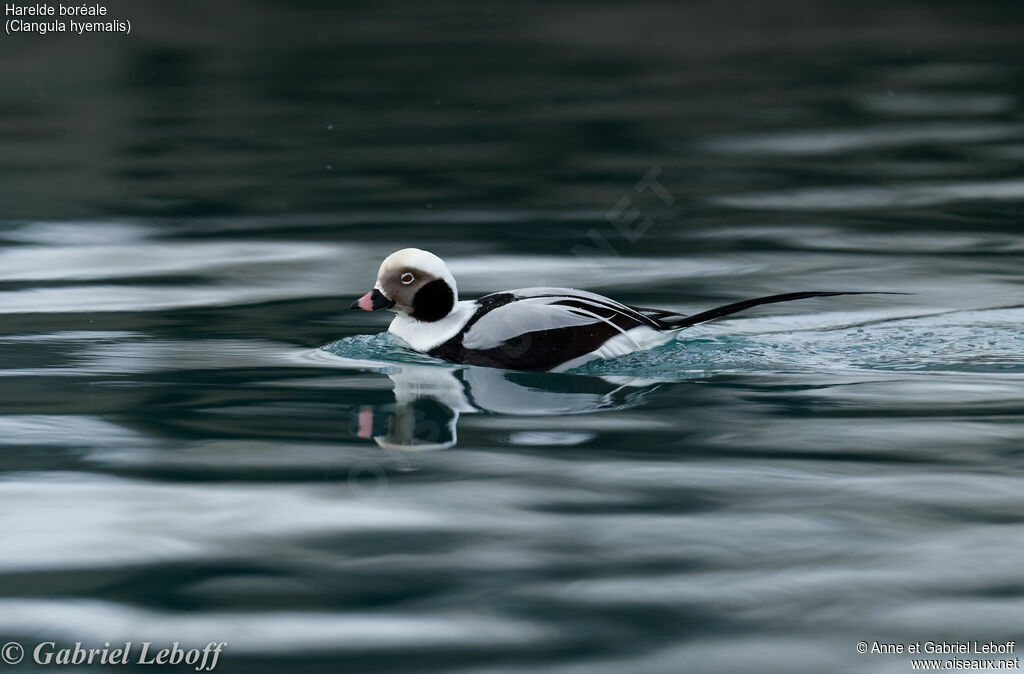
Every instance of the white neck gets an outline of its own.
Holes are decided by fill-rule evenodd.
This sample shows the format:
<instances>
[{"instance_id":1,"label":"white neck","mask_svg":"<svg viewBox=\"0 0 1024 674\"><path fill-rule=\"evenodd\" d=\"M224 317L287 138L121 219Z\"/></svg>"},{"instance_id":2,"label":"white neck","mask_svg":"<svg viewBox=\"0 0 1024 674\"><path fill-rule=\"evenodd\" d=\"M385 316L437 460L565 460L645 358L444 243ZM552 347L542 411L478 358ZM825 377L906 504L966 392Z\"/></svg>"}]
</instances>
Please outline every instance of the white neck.
<instances>
[{"instance_id":1,"label":"white neck","mask_svg":"<svg viewBox=\"0 0 1024 674\"><path fill-rule=\"evenodd\" d=\"M397 313L387 331L403 340L413 349L419 352L424 353L448 340L459 332L475 311L475 302L469 301L461 301L456 303L452 311L443 319L431 322L418 321L403 313Z\"/></svg>"}]
</instances>

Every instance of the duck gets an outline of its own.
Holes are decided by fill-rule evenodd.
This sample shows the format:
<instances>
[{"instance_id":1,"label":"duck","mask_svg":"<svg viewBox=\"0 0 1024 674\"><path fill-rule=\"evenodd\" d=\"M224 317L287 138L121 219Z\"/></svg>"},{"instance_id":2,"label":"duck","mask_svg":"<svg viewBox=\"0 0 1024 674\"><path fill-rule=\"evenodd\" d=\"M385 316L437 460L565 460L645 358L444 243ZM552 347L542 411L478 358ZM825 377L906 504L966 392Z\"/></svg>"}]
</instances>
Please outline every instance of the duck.
<instances>
[{"instance_id":1,"label":"duck","mask_svg":"<svg viewBox=\"0 0 1024 674\"><path fill-rule=\"evenodd\" d=\"M369 311L390 310L396 314L387 331L416 352L458 364L528 371L566 371L595 359L607 359L659 346L674 340L682 329L764 304L838 295L869 294L862 291L807 291L779 294L731 303L689 316L666 310L627 305L590 291L553 287L535 287L500 291L472 300L460 300L456 281L445 262L433 253L417 248L405 248L388 255L382 262L373 288L351 304L350 309Z\"/></svg>"}]
</instances>

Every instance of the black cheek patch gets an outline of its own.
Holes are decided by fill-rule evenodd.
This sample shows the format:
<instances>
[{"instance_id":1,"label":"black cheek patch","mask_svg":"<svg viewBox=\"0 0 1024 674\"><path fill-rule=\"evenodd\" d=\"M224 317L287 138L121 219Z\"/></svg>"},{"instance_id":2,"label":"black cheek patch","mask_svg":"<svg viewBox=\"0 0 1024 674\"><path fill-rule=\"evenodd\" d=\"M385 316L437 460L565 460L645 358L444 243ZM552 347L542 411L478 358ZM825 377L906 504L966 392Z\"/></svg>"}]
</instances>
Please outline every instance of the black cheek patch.
<instances>
[{"instance_id":1,"label":"black cheek patch","mask_svg":"<svg viewBox=\"0 0 1024 674\"><path fill-rule=\"evenodd\" d=\"M438 279L428 283L418 290L413 299L412 305L413 311L411 317L418 321L432 322L440 320L447 316L451 311L454 305L454 293L445 281Z\"/></svg>"}]
</instances>

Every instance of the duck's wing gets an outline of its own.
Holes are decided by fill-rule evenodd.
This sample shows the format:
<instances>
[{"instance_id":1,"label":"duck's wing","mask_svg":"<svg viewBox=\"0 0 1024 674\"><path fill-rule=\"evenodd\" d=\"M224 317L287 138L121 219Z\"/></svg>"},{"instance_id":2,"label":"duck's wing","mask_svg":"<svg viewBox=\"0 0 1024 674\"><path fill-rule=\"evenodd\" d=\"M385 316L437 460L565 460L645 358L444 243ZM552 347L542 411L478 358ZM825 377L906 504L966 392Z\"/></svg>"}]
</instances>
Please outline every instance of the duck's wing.
<instances>
[{"instance_id":1,"label":"duck's wing","mask_svg":"<svg viewBox=\"0 0 1024 674\"><path fill-rule=\"evenodd\" d=\"M480 308L463 329L462 344L466 349L483 350L495 348L512 339L528 334L585 326L601 326L601 332L624 333L633 328L644 326L656 329L665 329L664 324L638 310L597 294L564 288L527 288L489 295L477 301Z\"/></svg>"},{"instance_id":2,"label":"duck's wing","mask_svg":"<svg viewBox=\"0 0 1024 674\"><path fill-rule=\"evenodd\" d=\"M660 317L683 316L675 312L626 305L599 294L582 290L563 288L549 288L544 287L521 289L512 291L517 297L528 298L536 297L549 298L555 303L595 312L606 317L621 317L654 328L664 329L668 327L660 323Z\"/></svg>"}]
</instances>

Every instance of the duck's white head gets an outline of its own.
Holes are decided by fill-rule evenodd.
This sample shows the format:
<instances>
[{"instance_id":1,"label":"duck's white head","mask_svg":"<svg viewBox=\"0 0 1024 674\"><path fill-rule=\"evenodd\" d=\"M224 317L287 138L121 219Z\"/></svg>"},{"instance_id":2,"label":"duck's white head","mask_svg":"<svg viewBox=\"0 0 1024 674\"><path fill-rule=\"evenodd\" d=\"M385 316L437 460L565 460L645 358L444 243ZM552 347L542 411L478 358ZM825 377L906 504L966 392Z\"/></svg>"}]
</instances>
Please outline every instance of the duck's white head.
<instances>
[{"instance_id":1,"label":"duck's white head","mask_svg":"<svg viewBox=\"0 0 1024 674\"><path fill-rule=\"evenodd\" d=\"M370 311L389 309L419 321L431 322L443 319L451 312L458 299L456 281L442 259L429 252L415 248L406 248L391 254L381 264L373 290L354 302L350 308Z\"/></svg>"}]
</instances>

